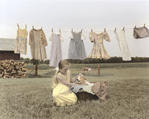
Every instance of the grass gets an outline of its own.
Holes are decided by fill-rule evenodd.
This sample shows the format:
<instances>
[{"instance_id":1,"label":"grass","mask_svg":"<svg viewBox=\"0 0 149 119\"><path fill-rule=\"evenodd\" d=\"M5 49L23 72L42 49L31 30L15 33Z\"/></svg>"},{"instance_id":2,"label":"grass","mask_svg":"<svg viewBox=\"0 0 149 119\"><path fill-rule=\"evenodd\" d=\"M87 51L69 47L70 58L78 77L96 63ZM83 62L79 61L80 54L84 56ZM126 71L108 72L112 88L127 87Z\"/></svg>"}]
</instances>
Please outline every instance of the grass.
<instances>
[{"instance_id":1,"label":"grass","mask_svg":"<svg viewBox=\"0 0 149 119\"><path fill-rule=\"evenodd\" d=\"M38 69L54 69L56 67L50 66L48 65L50 64L38 64ZM26 68L29 69L35 69L35 65L28 63L30 64L26 64Z\"/></svg>"},{"instance_id":2,"label":"grass","mask_svg":"<svg viewBox=\"0 0 149 119\"><path fill-rule=\"evenodd\" d=\"M107 80L109 83L107 99L106 101L102 101L98 100L94 101L78 101L76 104L64 107L57 107L52 101L52 90L50 86L52 82L52 78L37 78L15 79L0 79L0 119L149 119L149 68L139 67L130 67L128 68L105 68L101 69L101 74L99 75L95 74L95 75L84 74L88 81L102 81ZM77 73L79 71L74 71L73 78Z\"/></svg>"},{"instance_id":3,"label":"grass","mask_svg":"<svg viewBox=\"0 0 149 119\"><path fill-rule=\"evenodd\" d=\"M103 63L87 64L71 64L70 69L73 75L78 75L76 74L82 73L83 75L92 76L98 76L98 71L97 73L98 69L98 65L100 65L100 71L104 70L104 69L108 70L106 69L113 68L135 68L140 67L145 68L149 67L149 63L147 62L143 62L145 63ZM52 78L55 73L55 68L53 66L49 66L49 64L39 64L38 67L38 76L35 76L35 65L30 64L26 65L27 70L28 68L26 78ZM83 69L84 67L88 67L92 69L90 72L84 72ZM107 76L109 75L113 75L111 74L103 74ZM102 72L101 75L103 75Z\"/></svg>"}]
</instances>

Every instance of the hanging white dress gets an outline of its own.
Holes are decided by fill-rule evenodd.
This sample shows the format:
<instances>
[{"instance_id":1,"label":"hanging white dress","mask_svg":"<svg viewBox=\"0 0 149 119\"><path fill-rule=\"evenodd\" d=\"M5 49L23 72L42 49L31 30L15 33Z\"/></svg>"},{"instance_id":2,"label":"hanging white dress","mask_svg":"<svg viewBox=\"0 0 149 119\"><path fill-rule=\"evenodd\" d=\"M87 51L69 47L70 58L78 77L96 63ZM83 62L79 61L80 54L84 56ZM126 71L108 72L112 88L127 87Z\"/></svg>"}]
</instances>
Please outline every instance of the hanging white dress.
<instances>
[{"instance_id":1,"label":"hanging white dress","mask_svg":"<svg viewBox=\"0 0 149 119\"><path fill-rule=\"evenodd\" d=\"M58 66L59 63L62 59L62 51L61 42L64 42L64 38L61 32L51 32L51 34L49 38L49 41L52 41L50 53L50 57L49 66L59 67Z\"/></svg>"},{"instance_id":2,"label":"hanging white dress","mask_svg":"<svg viewBox=\"0 0 149 119\"><path fill-rule=\"evenodd\" d=\"M130 61L131 59L131 57L127 43L125 35L125 30L122 30L118 31L114 31L115 34L119 45L122 56L123 61Z\"/></svg>"}]
</instances>

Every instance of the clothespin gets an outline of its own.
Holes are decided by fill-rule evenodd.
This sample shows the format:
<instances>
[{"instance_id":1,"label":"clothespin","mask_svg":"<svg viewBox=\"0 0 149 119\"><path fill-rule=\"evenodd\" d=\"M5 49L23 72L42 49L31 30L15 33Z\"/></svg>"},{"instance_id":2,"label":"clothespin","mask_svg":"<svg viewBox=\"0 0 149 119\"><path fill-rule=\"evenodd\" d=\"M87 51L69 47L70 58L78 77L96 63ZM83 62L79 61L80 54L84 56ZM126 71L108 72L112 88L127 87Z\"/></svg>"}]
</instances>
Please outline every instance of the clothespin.
<instances>
[{"instance_id":1,"label":"clothespin","mask_svg":"<svg viewBox=\"0 0 149 119\"><path fill-rule=\"evenodd\" d=\"M19 24L17 23L18 28L19 26Z\"/></svg>"},{"instance_id":2,"label":"clothespin","mask_svg":"<svg viewBox=\"0 0 149 119\"><path fill-rule=\"evenodd\" d=\"M53 33L53 29L52 27L52 31Z\"/></svg>"},{"instance_id":3,"label":"clothespin","mask_svg":"<svg viewBox=\"0 0 149 119\"><path fill-rule=\"evenodd\" d=\"M25 25L25 28L27 28L27 25Z\"/></svg>"},{"instance_id":4,"label":"clothespin","mask_svg":"<svg viewBox=\"0 0 149 119\"><path fill-rule=\"evenodd\" d=\"M91 32L93 32L93 29L91 29Z\"/></svg>"},{"instance_id":5,"label":"clothespin","mask_svg":"<svg viewBox=\"0 0 149 119\"><path fill-rule=\"evenodd\" d=\"M59 29L59 32L61 32L61 29Z\"/></svg>"},{"instance_id":6,"label":"clothespin","mask_svg":"<svg viewBox=\"0 0 149 119\"><path fill-rule=\"evenodd\" d=\"M116 31L116 27L115 30L113 31Z\"/></svg>"},{"instance_id":7,"label":"clothespin","mask_svg":"<svg viewBox=\"0 0 149 119\"><path fill-rule=\"evenodd\" d=\"M73 32L73 28L72 31L70 32Z\"/></svg>"},{"instance_id":8,"label":"clothespin","mask_svg":"<svg viewBox=\"0 0 149 119\"><path fill-rule=\"evenodd\" d=\"M104 28L104 32L106 32L106 28Z\"/></svg>"},{"instance_id":9,"label":"clothespin","mask_svg":"<svg viewBox=\"0 0 149 119\"><path fill-rule=\"evenodd\" d=\"M34 26L32 26L32 29L34 29Z\"/></svg>"},{"instance_id":10,"label":"clothespin","mask_svg":"<svg viewBox=\"0 0 149 119\"><path fill-rule=\"evenodd\" d=\"M81 34L82 32L83 28L82 30L81 28Z\"/></svg>"},{"instance_id":11,"label":"clothespin","mask_svg":"<svg viewBox=\"0 0 149 119\"><path fill-rule=\"evenodd\" d=\"M144 26L145 28L145 23Z\"/></svg>"},{"instance_id":12,"label":"clothespin","mask_svg":"<svg viewBox=\"0 0 149 119\"><path fill-rule=\"evenodd\" d=\"M125 28L126 27L123 27L123 31Z\"/></svg>"}]
</instances>

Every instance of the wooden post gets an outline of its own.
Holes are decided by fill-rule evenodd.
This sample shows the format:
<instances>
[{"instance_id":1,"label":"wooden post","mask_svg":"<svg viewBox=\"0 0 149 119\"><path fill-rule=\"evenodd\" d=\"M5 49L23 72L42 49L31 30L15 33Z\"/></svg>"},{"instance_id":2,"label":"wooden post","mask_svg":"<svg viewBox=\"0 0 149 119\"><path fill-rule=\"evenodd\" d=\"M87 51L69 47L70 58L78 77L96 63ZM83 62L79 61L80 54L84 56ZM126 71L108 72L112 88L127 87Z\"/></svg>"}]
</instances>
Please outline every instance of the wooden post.
<instances>
[{"instance_id":1,"label":"wooden post","mask_svg":"<svg viewBox=\"0 0 149 119\"><path fill-rule=\"evenodd\" d=\"M36 64L35 71L35 76L37 76L38 66L38 64Z\"/></svg>"},{"instance_id":2,"label":"wooden post","mask_svg":"<svg viewBox=\"0 0 149 119\"><path fill-rule=\"evenodd\" d=\"M100 65L98 65L98 75L100 75Z\"/></svg>"},{"instance_id":3,"label":"wooden post","mask_svg":"<svg viewBox=\"0 0 149 119\"><path fill-rule=\"evenodd\" d=\"M83 72L84 74L84 64L82 67Z\"/></svg>"},{"instance_id":4,"label":"wooden post","mask_svg":"<svg viewBox=\"0 0 149 119\"><path fill-rule=\"evenodd\" d=\"M89 74L90 70L88 70L88 74Z\"/></svg>"},{"instance_id":5,"label":"wooden post","mask_svg":"<svg viewBox=\"0 0 149 119\"><path fill-rule=\"evenodd\" d=\"M79 73L77 74L80 74L80 70L79 68Z\"/></svg>"}]
</instances>

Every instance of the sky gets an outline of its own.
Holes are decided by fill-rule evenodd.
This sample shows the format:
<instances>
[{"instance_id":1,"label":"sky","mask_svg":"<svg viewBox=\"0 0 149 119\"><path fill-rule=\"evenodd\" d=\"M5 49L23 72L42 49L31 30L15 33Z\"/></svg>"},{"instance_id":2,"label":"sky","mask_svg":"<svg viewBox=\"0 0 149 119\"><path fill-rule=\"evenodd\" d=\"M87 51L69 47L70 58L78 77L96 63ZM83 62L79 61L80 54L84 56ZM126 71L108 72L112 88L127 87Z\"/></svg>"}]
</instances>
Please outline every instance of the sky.
<instances>
[{"instance_id":1,"label":"sky","mask_svg":"<svg viewBox=\"0 0 149 119\"><path fill-rule=\"evenodd\" d=\"M88 57L92 49L93 45L89 38L89 33L92 28L94 32L103 32L105 28L110 37L110 43L105 40L103 42L106 50L111 57L115 56L120 57L122 56L119 46L118 42L114 33L114 29L121 30L125 26L125 33L127 42L131 56L132 57L149 57L149 37L141 39L134 39L133 34L133 30L134 26L139 27L143 27L144 25L149 28L149 0L97 0L70 0L72 1L64 0L0 0L0 38L11 38L15 39L17 34L17 23L19 24L20 28L24 29L26 24L28 33L29 33L33 25L36 30L42 28L45 33L48 44L46 47L47 59L51 58L50 57L50 51L52 42L48 40L52 29L57 32L60 28L64 36L65 41L61 43L62 47L62 59L68 59L68 49L70 40L69 35L72 29L77 32L81 31L83 28L83 34L87 37L84 41L85 49ZM26 55L21 55L21 57L27 58L31 58L29 42L29 34L26 40L28 40L27 53Z\"/></svg>"}]
</instances>

